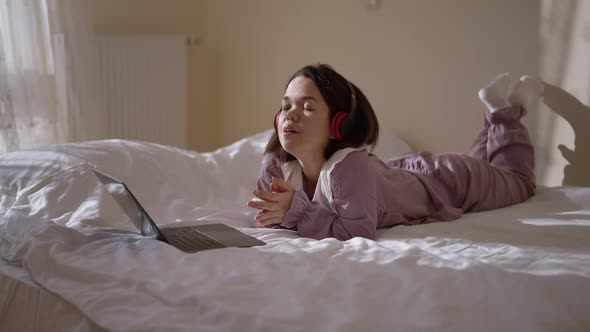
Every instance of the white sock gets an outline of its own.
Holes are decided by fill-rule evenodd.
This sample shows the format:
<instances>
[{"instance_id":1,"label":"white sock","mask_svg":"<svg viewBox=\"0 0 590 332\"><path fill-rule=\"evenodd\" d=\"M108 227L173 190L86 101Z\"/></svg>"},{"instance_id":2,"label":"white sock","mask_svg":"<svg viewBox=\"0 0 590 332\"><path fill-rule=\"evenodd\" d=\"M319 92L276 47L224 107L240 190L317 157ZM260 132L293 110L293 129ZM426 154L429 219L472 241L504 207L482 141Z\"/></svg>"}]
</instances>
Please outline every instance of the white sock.
<instances>
[{"instance_id":1,"label":"white sock","mask_svg":"<svg viewBox=\"0 0 590 332\"><path fill-rule=\"evenodd\" d=\"M520 79L516 86L515 90L509 98L510 103L515 106L521 106L527 110L528 110L533 106L534 102L540 98L543 94L544 90L544 83L540 80L526 75L522 75Z\"/></svg>"},{"instance_id":2,"label":"white sock","mask_svg":"<svg viewBox=\"0 0 590 332\"><path fill-rule=\"evenodd\" d=\"M488 109L492 113L499 110L507 108L511 106L508 100L509 94L510 96L511 78L510 73L502 73L486 86L479 90L479 97L481 101Z\"/></svg>"}]
</instances>

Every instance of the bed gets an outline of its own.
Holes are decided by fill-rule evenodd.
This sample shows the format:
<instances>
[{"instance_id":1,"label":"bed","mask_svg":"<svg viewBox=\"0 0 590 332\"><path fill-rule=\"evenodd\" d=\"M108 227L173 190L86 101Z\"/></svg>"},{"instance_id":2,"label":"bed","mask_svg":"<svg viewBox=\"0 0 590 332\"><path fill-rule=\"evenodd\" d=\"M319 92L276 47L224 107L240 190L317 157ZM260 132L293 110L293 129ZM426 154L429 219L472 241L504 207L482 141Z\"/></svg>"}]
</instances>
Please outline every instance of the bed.
<instances>
[{"instance_id":1,"label":"bed","mask_svg":"<svg viewBox=\"0 0 590 332\"><path fill-rule=\"evenodd\" d=\"M537 195L525 203L493 211L467 214L457 221L380 229L376 241L358 238L342 242L334 239L314 240L300 237L290 230L252 228L253 211L244 205L251 197L268 132L262 132L210 153L198 153L141 141L109 140L57 145L0 155L0 331L299 331L590 331L590 187L540 187ZM249 248L229 248L186 254L161 242L142 238L92 172L94 166L125 180L158 224L186 225L222 222L267 242L265 246ZM387 158L409 151L407 144L393 135L381 139L375 154Z\"/></svg>"}]
</instances>

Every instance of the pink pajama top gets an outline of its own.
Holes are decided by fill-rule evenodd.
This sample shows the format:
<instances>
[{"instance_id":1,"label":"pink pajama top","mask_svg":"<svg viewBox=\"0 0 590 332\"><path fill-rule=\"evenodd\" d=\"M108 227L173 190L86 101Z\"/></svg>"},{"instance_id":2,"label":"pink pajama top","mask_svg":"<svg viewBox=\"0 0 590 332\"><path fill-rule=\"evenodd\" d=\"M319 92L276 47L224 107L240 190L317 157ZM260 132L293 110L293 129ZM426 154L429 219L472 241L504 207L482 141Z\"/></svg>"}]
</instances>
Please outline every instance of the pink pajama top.
<instances>
[{"instance_id":1,"label":"pink pajama top","mask_svg":"<svg viewBox=\"0 0 590 332\"><path fill-rule=\"evenodd\" d=\"M285 215L281 226L296 230L300 236L318 239L329 237L346 240L356 236L374 239L377 228L386 227L403 224L417 224L432 221L446 221L456 219L462 215L462 209L450 205L449 188L430 173L422 158L417 158L402 169L394 166L394 162L386 163L364 150L349 149L337 151L322 167L314 195L311 201L302 189L302 174L298 161L293 161L282 164L272 154L267 154L263 162L262 172L257 182L258 188L270 192L271 176L285 179L297 190L293 198L291 206Z\"/></svg>"}]
</instances>

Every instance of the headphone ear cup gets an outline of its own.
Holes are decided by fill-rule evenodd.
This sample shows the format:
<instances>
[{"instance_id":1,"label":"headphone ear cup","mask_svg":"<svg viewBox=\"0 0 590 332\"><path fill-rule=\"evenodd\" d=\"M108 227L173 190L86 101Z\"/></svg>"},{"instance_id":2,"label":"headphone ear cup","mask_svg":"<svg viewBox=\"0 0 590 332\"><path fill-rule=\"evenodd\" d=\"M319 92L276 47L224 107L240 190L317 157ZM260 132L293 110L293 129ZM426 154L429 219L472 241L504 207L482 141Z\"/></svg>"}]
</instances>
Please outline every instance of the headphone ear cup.
<instances>
[{"instance_id":1,"label":"headphone ear cup","mask_svg":"<svg viewBox=\"0 0 590 332\"><path fill-rule=\"evenodd\" d=\"M332 119L330 125L330 133L332 138L337 141L342 141L344 138L342 130L342 126L343 122L346 122L347 117L348 119L348 114L345 112L338 112Z\"/></svg>"},{"instance_id":2,"label":"headphone ear cup","mask_svg":"<svg viewBox=\"0 0 590 332\"><path fill-rule=\"evenodd\" d=\"M351 104L349 113L343 112L337 112L331 120L330 127L330 133L332 138L337 141L342 141L352 136L354 127L354 120L356 112L357 104L357 99L355 91L351 83L347 81L351 96Z\"/></svg>"},{"instance_id":3,"label":"headphone ear cup","mask_svg":"<svg viewBox=\"0 0 590 332\"><path fill-rule=\"evenodd\" d=\"M348 115L341 121L340 128L340 132L343 139L348 139L352 137L353 136L354 124L354 120L352 116Z\"/></svg>"}]
</instances>

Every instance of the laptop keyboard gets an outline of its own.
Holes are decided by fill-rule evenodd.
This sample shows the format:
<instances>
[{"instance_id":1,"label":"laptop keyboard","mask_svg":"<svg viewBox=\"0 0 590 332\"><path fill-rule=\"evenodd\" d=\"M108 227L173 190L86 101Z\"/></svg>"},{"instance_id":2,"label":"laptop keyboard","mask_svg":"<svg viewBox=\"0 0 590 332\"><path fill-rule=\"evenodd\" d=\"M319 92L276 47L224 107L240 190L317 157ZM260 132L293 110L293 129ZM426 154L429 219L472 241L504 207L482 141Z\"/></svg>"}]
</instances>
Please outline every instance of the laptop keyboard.
<instances>
[{"instance_id":1,"label":"laptop keyboard","mask_svg":"<svg viewBox=\"0 0 590 332\"><path fill-rule=\"evenodd\" d=\"M178 228L166 228L161 230L168 242L172 245L185 252L195 252L210 249L225 248L226 246L189 227L180 227Z\"/></svg>"}]
</instances>

